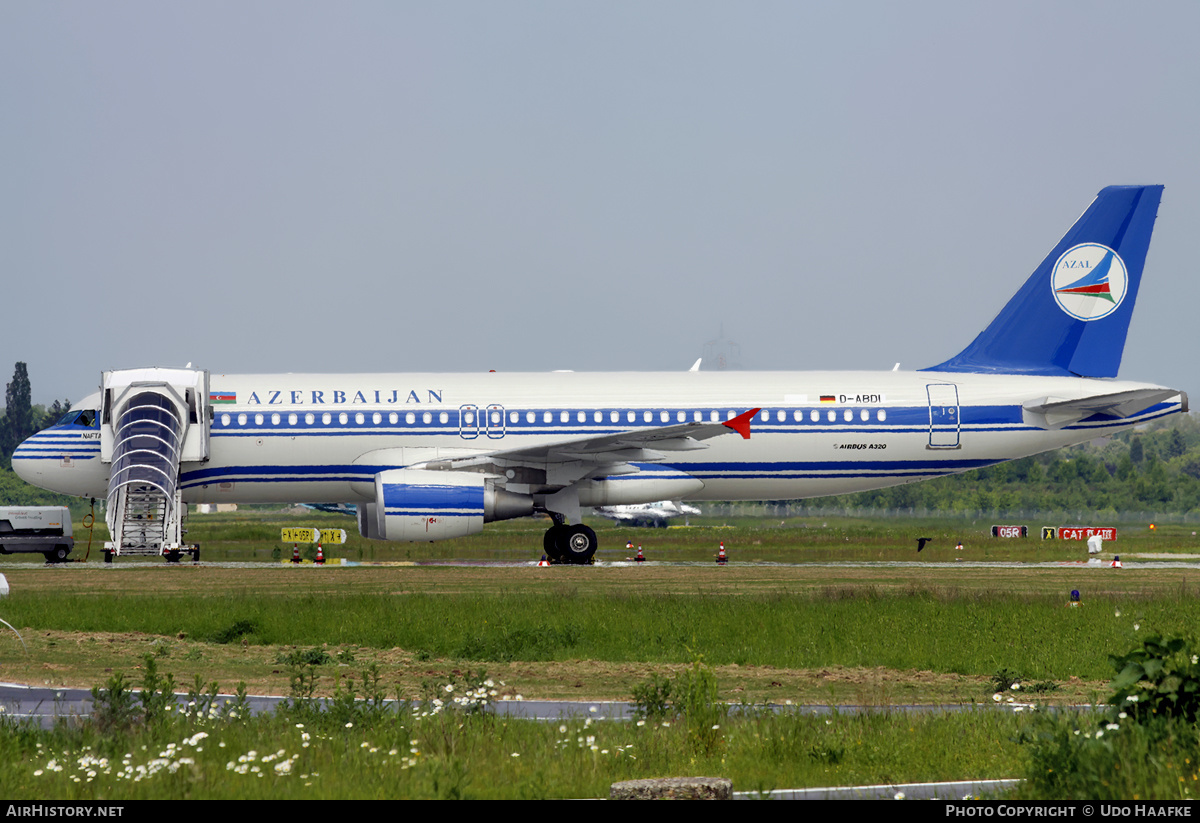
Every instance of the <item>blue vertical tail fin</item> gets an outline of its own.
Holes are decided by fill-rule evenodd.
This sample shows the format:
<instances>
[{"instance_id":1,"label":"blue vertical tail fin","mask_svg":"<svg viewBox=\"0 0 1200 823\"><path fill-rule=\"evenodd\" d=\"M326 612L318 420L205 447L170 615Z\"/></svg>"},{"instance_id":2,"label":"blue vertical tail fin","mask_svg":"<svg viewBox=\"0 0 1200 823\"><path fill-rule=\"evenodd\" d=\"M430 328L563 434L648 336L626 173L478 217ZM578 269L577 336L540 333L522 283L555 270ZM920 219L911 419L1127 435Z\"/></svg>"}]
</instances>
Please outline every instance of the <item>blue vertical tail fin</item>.
<instances>
[{"instance_id":1,"label":"blue vertical tail fin","mask_svg":"<svg viewBox=\"0 0 1200 823\"><path fill-rule=\"evenodd\" d=\"M1163 188L1162 185L1143 186L1112 186L1104 189L987 328L960 354L925 371L1116 377Z\"/></svg>"}]
</instances>

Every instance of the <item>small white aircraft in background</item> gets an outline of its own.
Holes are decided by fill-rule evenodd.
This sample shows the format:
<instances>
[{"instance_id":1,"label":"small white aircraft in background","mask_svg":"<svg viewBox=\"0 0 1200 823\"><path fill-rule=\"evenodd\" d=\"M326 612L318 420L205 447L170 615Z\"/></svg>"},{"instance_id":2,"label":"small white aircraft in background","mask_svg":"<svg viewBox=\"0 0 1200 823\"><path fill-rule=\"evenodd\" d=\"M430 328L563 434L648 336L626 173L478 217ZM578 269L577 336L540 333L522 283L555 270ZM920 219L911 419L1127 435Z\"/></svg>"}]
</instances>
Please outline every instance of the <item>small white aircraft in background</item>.
<instances>
[{"instance_id":1,"label":"small white aircraft in background","mask_svg":"<svg viewBox=\"0 0 1200 823\"><path fill-rule=\"evenodd\" d=\"M485 523L545 513L554 521L542 541L546 553L560 562L588 563L597 549L596 533L579 519L582 508L647 504L657 501L788 500L868 490L962 472L1106 436L1189 408L1183 391L1155 385L1115 380L1163 187L1121 186L1104 189L985 330L963 352L936 366L913 372L748 372L473 374L212 374L202 370L149 368L104 372L99 389L54 426L30 437L13 453L13 468L27 482L65 494L106 498L114 554L160 554L179 544L179 510L188 503L282 503L307 499L355 505L362 536L397 541L433 541L479 533ZM937 286L975 297L1007 286L965 278ZM894 351L896 339L879 341Z\"/></svg>"},{"instance_id":2,"label":"small white aircraft in background","mask_svg":"<svg viewBox=\"0 0 1200 823\"><path fill-rule=\"evenodd\" d=\"M700 509L685 504L680 501L666 500L651 503L596 507L592 510L598 515L617 522L633 526L656 527L666 527L670 518L700 514Z\"/></svg>"}]
</instances>

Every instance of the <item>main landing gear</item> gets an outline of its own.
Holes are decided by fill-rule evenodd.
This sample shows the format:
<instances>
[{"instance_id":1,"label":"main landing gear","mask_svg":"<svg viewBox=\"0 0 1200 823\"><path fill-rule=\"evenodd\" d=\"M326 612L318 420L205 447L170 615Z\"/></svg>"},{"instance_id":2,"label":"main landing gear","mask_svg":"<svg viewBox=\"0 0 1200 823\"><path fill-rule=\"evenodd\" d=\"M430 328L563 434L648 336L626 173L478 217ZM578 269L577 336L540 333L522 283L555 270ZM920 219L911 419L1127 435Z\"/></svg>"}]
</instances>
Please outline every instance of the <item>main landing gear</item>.
<instances>
[{"instance_id":1,"label":"main landing gear","mask_svg":"<svg viewBox=\"0 0 1200 823\"><path fill-rule=\"evenodd\" d=\"M596 534L593 529L583 524L568 525L563 522L561 516L550 513L556 523L547 530L544 536L544 551L553 564L589 565L594 562L594 556L598 543Z\"/></svg>"}]
</instances>

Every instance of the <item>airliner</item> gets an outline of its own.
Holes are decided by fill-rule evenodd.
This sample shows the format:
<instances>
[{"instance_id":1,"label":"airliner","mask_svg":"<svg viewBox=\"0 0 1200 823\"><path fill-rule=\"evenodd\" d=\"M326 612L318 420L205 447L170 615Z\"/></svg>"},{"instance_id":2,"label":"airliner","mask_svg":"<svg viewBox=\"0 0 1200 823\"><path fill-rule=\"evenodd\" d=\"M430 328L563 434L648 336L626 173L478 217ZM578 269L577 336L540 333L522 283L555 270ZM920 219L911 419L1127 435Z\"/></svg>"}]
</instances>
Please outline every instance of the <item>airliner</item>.
<instances>
[{"instance_id":1,"label":"airliner","mask_svg":"<svg viewBox=\"0 0 1200 823\"><path fill-rule=\"evenodd\" d=\"M581 508L676 500L680 502L799 499L874 489L953 474L1090 440L1188 410L1187 394L1177 389L1116 379L1163 186L1105 187L994 319L964 350L942 363L917 371L599 373L227 374L195 369L143 368L104 372L99 391L84 399L56 425L27 439L13 454L13 468L28 483L67 494L107 499L115 553L132 552L143 538L164 551L178 535L146 535L147 523L189 503L325 501L355 505L361 535L391 541L432 541L476 534L486 523L540 514L551 517L542 548L558 563L590 563L597 549L597 534L580 519Z\"/></svg>"},{"instance_id":2,"label":"airliner","mask_svg":"<svg viewBox=\"0 0 1200 823\"><path fill-rule=\"evenodd\" d=\"M701 510L678 501L663 500L650 503L595 507L593 511L598 515L616 522L632 526L666 527L671 518L700 514Z\"/></svg>"}]
</instances>

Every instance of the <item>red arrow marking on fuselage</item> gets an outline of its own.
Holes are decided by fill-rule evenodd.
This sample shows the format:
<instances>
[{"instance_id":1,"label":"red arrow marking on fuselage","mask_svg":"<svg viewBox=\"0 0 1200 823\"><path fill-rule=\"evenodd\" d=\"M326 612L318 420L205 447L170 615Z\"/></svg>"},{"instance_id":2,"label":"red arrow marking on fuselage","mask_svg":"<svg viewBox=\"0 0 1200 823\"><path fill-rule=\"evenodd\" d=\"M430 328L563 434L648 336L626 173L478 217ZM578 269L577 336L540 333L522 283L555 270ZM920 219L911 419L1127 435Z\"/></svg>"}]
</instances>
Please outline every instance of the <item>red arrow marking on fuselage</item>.
<instances>
[{"instance_id":1,"label":"red arrow marking on fuselage","mask_svg":"<svg viewBox=\"0 0 1200 823\"><path fill-rule=\"evenodd\" d=\"M751 434L750 427L750 421L762 408L755 408L722 423L727 427L732 429L740 434L745 439L750 439Z\"/></svg>"}]
</instances>

